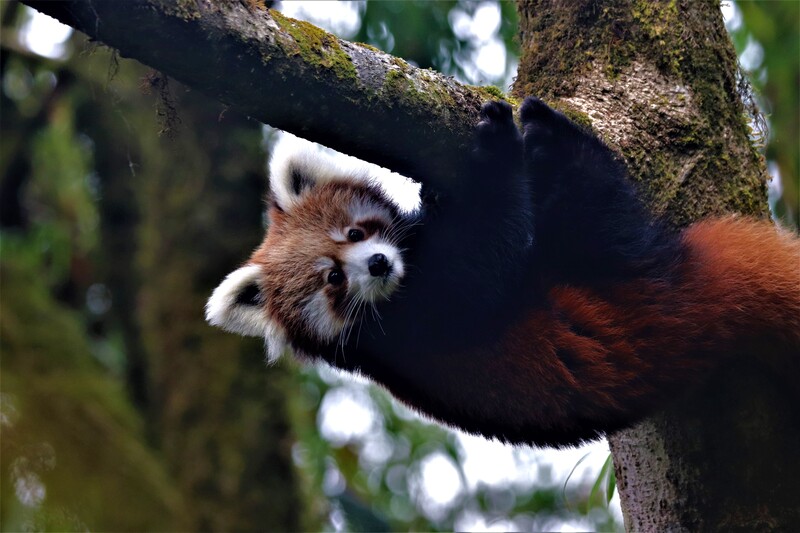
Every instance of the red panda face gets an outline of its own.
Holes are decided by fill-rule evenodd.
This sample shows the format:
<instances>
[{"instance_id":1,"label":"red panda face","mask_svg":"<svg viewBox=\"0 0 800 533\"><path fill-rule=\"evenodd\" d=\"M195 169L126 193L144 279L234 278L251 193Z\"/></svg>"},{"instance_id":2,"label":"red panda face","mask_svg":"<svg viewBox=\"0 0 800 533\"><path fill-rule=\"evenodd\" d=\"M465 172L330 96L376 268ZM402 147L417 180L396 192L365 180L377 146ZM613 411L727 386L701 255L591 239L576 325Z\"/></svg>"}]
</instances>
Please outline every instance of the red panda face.
<instances>
[{"instance_id":1,"label":"red panda face","mask_svg":"<svg viewBox=\"0 0 800 533\"><path fill-rule=\"evenodd\" d=\"M283 324L292 337L304 335L323 342L334 341L346 328L354 323L366 307L388 298L397 288L404 274L404 265L397 245L392 238L392 227L395 217L394 210L377 194L367 187L340 182L321 184L303 196L291 209L284 211L274 206L271 213L272 225L263 245L251 256L251 263L262 266L268 314Z\"/></svg>"},{"instance_id":2,"label":"red panda face","mask_svg":"<svg viewBox=\"0 0 800 533\"><path fill-rule=\"evenodd\" d=\"M390 298L400 285L406 269L399 247L399 240L412 222L385 193L379 168L345 156L326 153L309 142L285 135L274 147L270 165L270 224L265 240L242 267L228 275L212 295L206 306L206 317L209 323L240 334L265 338L270 359L278 358L292 341L297 346L328 346L346 342L349 332L374 305Z\"/></svg>"},{"instance_id":3,"label":"red panda face","mask_svg":"<svg viewBox=\"0 0 800 533\"><path fill-rule=\"evenodd\" d=\"M398 288L405 273L405 266L397 241L403 228L395 207L387 201L380 191L368 185L344 181L331 181L306 189L283 207L275 203L270 209L270 225L266 238L244 266L230 275L214 293L207 307L208 322L235 332L266 337L271 358L277 357L287 340L303 340L321 344L344 343L351 329L376 303L387 300Z\"/></svg>"}]
</instances>

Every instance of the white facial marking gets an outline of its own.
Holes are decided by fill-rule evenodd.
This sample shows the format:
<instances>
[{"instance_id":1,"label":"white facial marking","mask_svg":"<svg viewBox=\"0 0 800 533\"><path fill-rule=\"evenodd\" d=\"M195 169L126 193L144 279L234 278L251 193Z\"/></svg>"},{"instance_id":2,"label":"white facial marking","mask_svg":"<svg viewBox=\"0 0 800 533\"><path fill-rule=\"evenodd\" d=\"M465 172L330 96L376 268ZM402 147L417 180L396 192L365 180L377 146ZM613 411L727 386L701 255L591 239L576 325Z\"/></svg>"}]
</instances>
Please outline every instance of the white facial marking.
<instances>
[{"instance_id":1,"label":"white facial marking","mask_svg":"<svg viewBox=\"0 0 800 533\"><path fill-rule=\"evenodd\" d=\"M360 221L373 219L382 220L387 227L391 223L392 219L386 207L378 203L367 200L359 202L352 202L349 209L349 214L353 220Z\"/></svg>"},{"instance_id":2,"label":"white facial marking","mask_svg":"<svg viewBox=\"0 0 800 533\"><path fill-rule=\"evenodd\" d=\"M333 268L335 266L335 262L331 258L327 257L321 257L316 260L313 266L317 272L321 272L327 269Z\"/></svg>"},{"instance_id":3,"label":"white facial marking","mask_svg":"<svg viewBox=\"0 0 800 533\"><path fill-rule=\"evenodd\" d=\"M279 359L284 353L288 347L289 344L284 331L276 322L270 320L265 335L265 350L268 362L273 363Z\"/></svg>"},{"instance_id":4,"label":"white facial marking","mask_svg":"<svg viewBox=\"0 0 800 533\"><path fill-rule=\"evenodd\" d=\"M356 243L349 247L344 256L344 269L349 282L349 292L358 294L368 302L373 302L388 298L398 286L404 274L404 264L399 251L396 247L380 238L374 237L364 241ZM390 266L389 272L383 276L373 276L369 271L369 259L376 254L383 254L387 259Z\"/></svg>"},{"instance_id":5,"label":"white facial marking","mask_svg":"<svg viewBox=\"0 0 800 533\"><path fill-rule=\"evenodd\" d=\"M271 362L277 360L285 350L287 344L284 330L277 323L269 318L264 305L253 305L236 302L241 292L251 285L258 285L261 278L261 267L251 264L240 268L229 274L213 292L206 305L206 319L209 324L220 327L225 330L243 335L261 337L265 338L268 358Z\"/></svg>"},{"instance_id":6,"label":"white facial marking","mask_svg":"<svg viewBox=\"0 0 800 533\"><path fill-rule=\"evenodd\" d=\"M330 238L335 242L339 243L343 243L347 242L346 230L338 229L338 228L330 231L329 234Z\"/></svg>"},{"instance_id":7,"label":"white facial marking","mask_svg":"<svg viewBox=\"0 0 800 533\"><path fill-rule=\"evenodd\" d=\"M308 328L317 336L326 341L331 341L337 337L344 327L344 322L330 309L328 298L322 290L316 292L313 296L306 300L303 306L303 314Z\"/></svg>"}]
</instances>

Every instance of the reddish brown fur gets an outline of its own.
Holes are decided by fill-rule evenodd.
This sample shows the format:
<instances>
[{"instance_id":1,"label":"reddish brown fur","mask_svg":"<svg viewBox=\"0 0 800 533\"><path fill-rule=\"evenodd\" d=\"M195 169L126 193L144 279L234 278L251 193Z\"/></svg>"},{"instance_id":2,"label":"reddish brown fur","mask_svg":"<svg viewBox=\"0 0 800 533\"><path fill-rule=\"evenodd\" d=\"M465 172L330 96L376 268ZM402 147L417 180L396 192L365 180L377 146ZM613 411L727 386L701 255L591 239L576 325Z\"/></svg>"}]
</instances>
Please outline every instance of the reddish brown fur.
<instances>
[{"instance_id":1,"label":"reddish brown fur","mask_svg":"<svg viewBox=\"0 0 800 533\"><path fill-rule=\"evenodd\" d=\"M696 274L686 290L699 309L705 309L716 318L716 343L776 337L796 346L800 341L800 242L790 234L776 229L773 224L732 217L696 223L686 231L683 238L692 254L690 266Z\"/></svg>"},{"instance_id":2,"label":"reddish brown fur","mask_svg":"<svg viewBox=\"0 0 800 533\"><path fill-rule=\"evenodd\" d=\"M344 307L345 286L335 287L325 282L325 274L315 269L315 263L321 258L326 257L337 261L347 243L334 241L328 234L334 229L343 230L357 221L352 220L349 209L359 198L374 204L384 205L385 201L374 198L375 193L368 188L344 181L316 184L313 194L306 194L289 210L285 211L273 205L269 210L270 226L265 239L252 255L249 262L263 266L264 277L262 285L269 315L278 318L293 340L314 335L302 317L303 307L300 303L323 287L331 303ZM369 232L376 231L376 221L367 218L364 225Z\"/></svg>"},{"instance_id":3,"label":"reddish brown fur","mask_svg":"<svg viewBox=\"0 0 800 533\"><path fill-rule=\"evenodd\" d=\"M446 422L513 441L559 444L590 438L628 424L695 382L727 355L752 348L754 353L781 346L795 357L800 346L800 241L764 222L732 217L700 222L687 229L682 236L683 255L662 279L634 279L600 287L557 285L548 289L545 300L533 307L494 343L463 352L425 358L425 368L386 367L379 359L370 358L354 363L409 403ZM250 261L263 266L268 313L285 327L289 337L297 341L310 335L302 315L304 299L320 289L336 291L313 266L322 257L338 258L344 245L327 237L332 228L344 229L353 222L346 206L367 189L341 183L321 184L288 212L272 207L270 232Z\"/></svg>"},{"instance_id":4,"label":"reddish brown fur","mask_svg":"<svg viewBox=\"0 0 800 533\"><path fill-rule=\"evenodd\" d=\"M684 233L687 256L677 267L678 286L663 282L632 280L605 290L559 285L549 289L547 301L509 328L499 343L464 354L449 354L429 362L432 376L480 376L484 379L472 388L461 387L462 379L436 379L441 397L455 400L450 405L476 406L487 415L501 408L523 427L539 427L552 433L584 420L626 421L658 403L678 387L684 387L727 354L748 345L779 339L794 347L800 344L800 244L768 223L736 218L698 222ZM321 237L334 227L345 227L350 221L344 206L351 200L352 189L324 185L289 214L273 208L272 225L265 242L254 254L251 261L264 265L270 313L291 329L302 322L299 301L325 284L311 266L320 256L336 257L342 245ZM415 405L406 386L392 387L395 376L383 381L399 395ZM469 412L465 426L492 421L482 420L481 412ZM432 413L449 420L453 413Z\"/></svg>"},{"instance_id":5,"label":"reddish brown fur","mask_svg":"<svg viewBox=\"0 0 800 533\"><path fill-rule=\"evenodd\" d=\"M401 245L409 249L407 288L372 317L357 323L368 331L363 340L332 342L342 318L336 303L346 299L345 281L337 272L348 226L355 223L368 233L380 230L375 211L363 210L353 222L349 206L361 199L388 210L388 219L398 214L377 190L356 179L310 185L316 165L299 162L276 167L285 181L272 191L288 205L272 207L270 232L249 262L262 267L260 300L251 298L252 284L243 291L246 306L264 302L269 318L263 325L269 339L288 340L297 353L325 360L341 368L370 376L416 409L463 429L515 442L570 445L631 424L689 386L732 353L750 353L780 361L800 361L800 242L767 223L734 217L698 222L679 237L651 218L639 201L622 165L600 141L533 97L522 105L523 137L517 132L509 105L494 102L484 105L461 199L442 203L450 218L438 217L437 193L423 188L425 209L404 223L425 226ZM235 331L260 331L251 309L211 319ZM331 281L319 268L321 262L337 275Z\"/></svg>"},{"instance_id":6,"label":"reddish brown fur","mask_svg":"<svg viewBox=\"0 0 800 533\"><path fill-rule=\"evenodd\" d=\"M527 440L538 440L531 428L540 429L542 441L558 442L559 435L591 438L583 429L590 427L611 430L630 422L679 390L683 390L727 355L751 348L761 349L779 342L797 357L800 344L800 241L782 233L768 223L734 217L700 222L683 233L687 257L676 266L677 283L630 281L606 290L561 286L551 288L546 302L510 328L499 343L465 354L451 354L431 362L433 376L451 376L435 381L445 399L431 414L467 428L492 428L494 413L503 412L506 420L515 420ZM517 441L513 429L497 427L498 435ZM462 412L452 412L451 405L469 406ZM406 384L393 389L403 397Z\"/></svg>"},{"instance_id":7,"label":"reddish brown fur","mask_svg":"<svg viewBox=\"0 0 800 533\"><path fill-rule=\"evenodd\" d=\"M337 257L342 245L326 237L331 228L343 228L350 222L346 209L352 198L352 194L348 188L327 184L316 187L315 194L306 197L289 211L284 211L274 206L270 210L270 227L265 240L250 258L250 262L263 266L264 277L262 289L265 293L269 315L280 319L281 323L293 337L307 334L302 314L303 309L301 302L325 285L324 277L314 268L314 263L321 257Z\"/></svg>"}]
</instances>

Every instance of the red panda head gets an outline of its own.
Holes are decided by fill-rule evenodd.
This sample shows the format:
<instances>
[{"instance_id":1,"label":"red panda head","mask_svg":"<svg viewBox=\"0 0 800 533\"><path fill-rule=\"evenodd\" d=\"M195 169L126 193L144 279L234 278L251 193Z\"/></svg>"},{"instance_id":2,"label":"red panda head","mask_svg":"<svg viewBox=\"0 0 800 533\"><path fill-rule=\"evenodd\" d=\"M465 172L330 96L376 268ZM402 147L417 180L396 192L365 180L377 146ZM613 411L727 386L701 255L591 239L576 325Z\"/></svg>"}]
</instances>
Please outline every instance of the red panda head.
<instances>
[{"instance_id":1,"label":"red panda head","mask_svg":"<svg viewBox=\"0 0 800 533\"><path fill-rule=\"evenodd\" d=\"M214 292L206 307L206 317L209 323L240 334L265 337L269 359L277 359L291 341L314 345L329 345L345 341L350 330L368 308L387 299L397 290L405 273L405 266L398 243L406 220L378 185L374 183L365 166L342 166L341 161L304 144L297 150L296 144L289 150L277 146L270 164L270 222L266 237L244 266L231 273Z\"/></svg>"}]
</instances>

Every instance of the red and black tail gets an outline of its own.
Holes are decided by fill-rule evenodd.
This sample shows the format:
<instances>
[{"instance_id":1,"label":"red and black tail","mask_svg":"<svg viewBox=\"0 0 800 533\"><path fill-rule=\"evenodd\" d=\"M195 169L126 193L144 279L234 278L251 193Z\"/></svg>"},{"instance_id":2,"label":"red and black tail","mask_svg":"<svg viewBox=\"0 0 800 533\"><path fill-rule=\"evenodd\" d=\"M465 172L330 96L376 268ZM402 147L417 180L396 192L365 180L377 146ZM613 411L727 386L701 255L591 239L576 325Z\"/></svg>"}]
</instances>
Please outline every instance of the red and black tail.
<instances>
[{"instance_id":1,"label":"red and black tail","mask_svg":"<svg viewBox=\"0 0 800 533\"><path fill-rule=\"evenodd\" d=\"M706 323L707 331L712 331L721 337L716 342L728 340L747 342L779 342L795 348L800 356L800 240L791 234L776 228L771 223L739 217L728 217L697 222L684 232L683 239L689 253L687 266L689 273L685 296L692 300L699 310L695 319Z\"/></svg>"}]
</instances>

